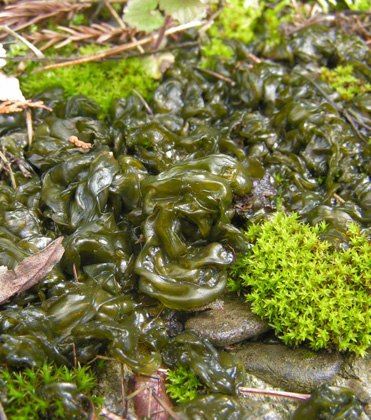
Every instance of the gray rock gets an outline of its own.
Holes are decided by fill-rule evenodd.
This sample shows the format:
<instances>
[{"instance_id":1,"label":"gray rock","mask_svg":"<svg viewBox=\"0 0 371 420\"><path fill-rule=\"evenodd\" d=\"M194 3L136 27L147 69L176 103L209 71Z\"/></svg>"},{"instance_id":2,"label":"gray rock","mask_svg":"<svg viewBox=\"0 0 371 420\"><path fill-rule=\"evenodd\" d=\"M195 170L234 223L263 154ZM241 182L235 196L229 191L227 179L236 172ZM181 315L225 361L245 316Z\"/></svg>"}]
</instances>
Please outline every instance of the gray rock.
<instances>
[{"instance_id":1,"label":"gray rock","mask_svg":"<svg viewBox=\"0 0 371 420\"><path fill-rule=\"evenodd\" d=\"M249 415L243 420L291 420L296 409L302 401L292 399L272 396L261 394L241 393L239 397L241 404L246 407L246 411ZM245 387L262 390L271 390L280 391L279 389L275 388L251 374L246 374L245 379Z\"/></svg>"},{"instance_id":2,"label":"gray rock","mask_svg":"<svg viewBox=\"0 0 371 420\"><path fill-rule=\"evenodd\" d=\"M251 343L243 346L236 352L236 357L244 363L247 372L251 373L269 383L286 391L305 393L309 393L323 383L330 383L339 372L342 365L342 358L338 353L324 354L314 352L305 348L292 349L286 346L279 344L272 344Z\"/></svg>"},{"instance_id":3,"label":"gray rock","mask_svg":"<svg viewBox=\"0 0 371 420\"><path fill-rule=\"evenodd\" d=\"M107 361L99 372L97 380L96 392L104 398L103 407L113 413L119 416L125 416L126 419L131 420L137 420L134 408L133 399L129 399L127 406L127 413L124 409L122 399L123 396L122 383L127 384L132 376L131 370L127 367L123 372L121 363L111 360L113 361Z\"/></svg>"},{"instance_id":4,"label":"gray rock","mask_svg":"<svg viewBox=\"0 0 371 420\"><path fill-rule=\"evenodd\" d=\"M210 342L217 346L226 346L237 343L246 339L258 336L270 329L269 325L258 316L252 313L249 304L237 298L224 297L224 309L213 309L200 313L186 322L186 328L196 330L201 336L210 340Z\"/></svg>"}]
</instances>

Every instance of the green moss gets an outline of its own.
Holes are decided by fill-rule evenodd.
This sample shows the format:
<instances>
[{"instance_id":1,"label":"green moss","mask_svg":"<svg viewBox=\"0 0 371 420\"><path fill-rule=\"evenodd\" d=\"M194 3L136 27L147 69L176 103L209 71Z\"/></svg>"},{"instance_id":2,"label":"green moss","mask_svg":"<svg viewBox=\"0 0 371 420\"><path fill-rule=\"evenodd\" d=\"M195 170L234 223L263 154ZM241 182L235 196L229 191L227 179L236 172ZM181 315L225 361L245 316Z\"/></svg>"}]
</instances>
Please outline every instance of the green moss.
<instances>
[{"instance_id":1,"label":"green moss","mask_svg":"<svg viewBox=\"0 0 371 420\"><path fill-rule=\"evenodd\" d=\"M279 30L280 25L293 19L297 12L293 6L292 0L283 0L273 3L265 3L270 6L265 8L263 17L266 28L265 27L266 33L265 38L268 44L273 45L279 44L282 40L282 36Z\"/></svg>"},{"instance_id":2,"label":"green moss","mask_svg":"<svg viewBox=\"0 0 371 420\"><path fill-rule=\"evenodd\" d=\"M68 97L78 94L83 94L95 100L102 108L104 112L107 112L113 99L128 96L134 88L145 98L149 100L152 93L158 85L158 82L154 80L147 73L146 68L140 58L132 58L124 60L114 61L96 62L56 69L44 72L41 74L28 74L20 79L21 88L26 97L30 97L41 92L41 91L55 87L63 87ZM80 47L80 54L85 55L100 51L105 48L97 48L93 46Z\"/></svg>"},{"instance_id":3,"label":"green moss","mask_svg":"<svg viewBox=\"0 0 371 420\"><path fill-rule=\"evenodd\" d=\"M196 375L190 370L182 366L178 366L176 369L168 371L168 381L166 385L167 391L172 399L179 403L185 403L191 401L196 398L199 393L199 389L203 387L202 383L198 379Z\"/></svg>"},{"instance_id":4,"label":"green moss","mask_svg":"<svg viewBox=\"0 0 371 420\"><path fill-rule=\"evenodd\" d=\"M358 95L365 93L371 92L371 83L365 83L361 80L355 76L355 72L353 67L350 63L345 65L340 65L335 68L331 70L326 67L322 67L320 71L320 78L328 84L331 89L337 91L340 95L343 100L349 100Z\"/></svg>"},{"instance_id":5,"label":"green moss","mask_svg":"<svg viewBox=\"0 0 371 420\"><path fill-rule=\"evenodd\" d=\"M19 371L15 371L5 367L0 370L1 398L8 418L14 420L30 420L43 418L64 419L86 418L76 407L70 398L72 396L78 400L81 395L88 396L95 406L99 405L103 402L101 398L91 395L96 383L95 376L89 367L86 366L70 369L66 367L57 367L53 364L46 363L40 368L29 368Z\"/></svg>"},{"instance_id":6,"label":"green moss","mask_svg":"<svg viewBox=\"0 0 371 420\"><path fill-rule=\"evenodd\" d=\"M314 350L333 347L339 350L348 350L363 356L371 343L371 298L370 294L371 282L371 243L360 231L358 224L350 224L348 229L349 249L337 251L331 248L331 244L320 240L320 235L327 228L323 223L314 227L299 222L297 214L288 215L278 213L261 225L254 224L245 232L247 240L253 244L251 254L247 256L239 256L231 271L230 286L244 292L255 313L267 319L286 344L295 345L305 342Z\"/></svg>"},{"instance_id":7,"label":"green moss","mask_svg":"<svg viewBox=\"0 0 371 420\"><path fill-rule=\"evenodd\" d=\"M210 28L209 33L211 38L220 36L232 39L239 39L246 43L252 40L254 36L254 31L257 20L261 15L265 4L265 1L249 0L227 0L224 7L215 24Z\"/></svg>"}]
</instances>

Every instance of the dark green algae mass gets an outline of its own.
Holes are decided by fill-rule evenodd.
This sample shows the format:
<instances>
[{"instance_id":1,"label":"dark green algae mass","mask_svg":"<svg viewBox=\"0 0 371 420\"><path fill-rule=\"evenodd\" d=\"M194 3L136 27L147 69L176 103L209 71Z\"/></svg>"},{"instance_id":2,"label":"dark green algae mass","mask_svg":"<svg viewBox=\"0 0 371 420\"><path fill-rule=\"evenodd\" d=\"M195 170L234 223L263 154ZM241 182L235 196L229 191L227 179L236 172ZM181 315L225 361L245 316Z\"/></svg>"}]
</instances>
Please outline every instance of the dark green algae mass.
<instances>
[{"instance_id":1,"label":"dark green algae mass","mask_svg":"<svg viewBox=\"0 0 371 420\"><path fill-rule=\"evenodd\" d=\"M315 26L297 32L274 48L258 40L248 46L231 43L236 55L232 61L215 60L213 70L223 75L221 80L194 68L200 65L200 52L196 47L180 54L175 65L167 71L150 104L155 114L150 115L136 94L114 102L109 119L99 120L99 106L92 100L79 95L66 101L61 90L56 89L38 96L55 109L51 115L45 110L34 111L34 142L28 149L24 119L20 116L1 116L1 150L12 164L13 180L2 162L0 201L0 264L11 268L59 236L64 235L65 254L61 262L42 283L3 305L0 314L0 363L40 365L45 358L71 366L75 350L79 361L87 362L99 354L111 355L141 373L151 373L165 360L166 364L186 363L213 392L235 393L242 369L194 335L169 338L164 320L150 312L160 302L173 309L189 309L207 304L224 291L228 266L234 261L234 252L246 252L248 248L238 229L240 224L264 218L269 209L235 205L250 195L252 180L266 178L277 186L280 199L288 210L295 210L309 223L328 222L324 236L336 246L346 246L346 224L353 220L369 230L371 221L370 153L371 95L366 93L345 102L318 77L319 67L351 62L359 78L370 83L370 50L359 38L341 33L338 29ZM90 150L78 149L68 141L71 135L94 145ZM237 403L228 400L226 410L238 411ZM251 64L250 53L259 55L264 61ZM224 403L222 397L215 396L215 405Z\"/></svg>"}]
</instances>

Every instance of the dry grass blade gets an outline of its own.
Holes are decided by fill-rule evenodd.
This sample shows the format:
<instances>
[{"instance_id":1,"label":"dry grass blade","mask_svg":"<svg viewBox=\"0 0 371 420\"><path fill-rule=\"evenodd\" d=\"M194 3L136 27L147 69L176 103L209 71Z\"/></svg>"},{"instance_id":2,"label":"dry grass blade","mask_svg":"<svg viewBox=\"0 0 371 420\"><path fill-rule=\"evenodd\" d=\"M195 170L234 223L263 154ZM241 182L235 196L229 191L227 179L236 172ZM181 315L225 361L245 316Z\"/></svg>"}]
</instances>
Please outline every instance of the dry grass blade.
<instances>
[{"instance_id":1,"label":"dry grass blade","mask_svg":"<svg viewBox=\"0 0 371 420\"><path fill-rule=\"evenodd\" d=\"M30 288L42 280L60 260L64 252L64 248L62 244L63 237L59 237L45 248L33 255L24 259L21 263L16 266L14 270L9 270L0 275L0 304L6 302L9 298Z\"/></svg>"},{"instance_id":2,"label":"dry grass blade","mask_svg":"<svg viewBox=\"0 0 371 420\"><path fill-rule=\"evenodd\" d=\"M45 29L39 32L35 32L30 34L26 34L25 38L32 42L36 45L45 42L47 43L41 47L41 50L45 50L51 46L59 42L55 47L57 49L71 43L88 42L94 42L102 44L107 42L120 44L126 41L136 33L136 30L132 28L118 28L104 23L102 24L93 24L90 26L77 26L71 25L70 27L60 26L58 28L59 32L51 30Z\"/></svg>"},{"instance_id":3,"label":"dry grass blade","mask_svg":"<svg viewBox=\"0 0 371 420\"><path fill-rule=\"evenodd\" d=\"M70 19L73 15L82 11L91 5L88 3L73 3L61 1L43 1L37 0L35 1L26 1L21 3L17 3L13 5L6 6L2 12L0 12L0 25L6 25L17 31L44 20L54 18L57 22L67 14ZM5 34L0 37L3 38Z\"/></svg>"}]
</instances>

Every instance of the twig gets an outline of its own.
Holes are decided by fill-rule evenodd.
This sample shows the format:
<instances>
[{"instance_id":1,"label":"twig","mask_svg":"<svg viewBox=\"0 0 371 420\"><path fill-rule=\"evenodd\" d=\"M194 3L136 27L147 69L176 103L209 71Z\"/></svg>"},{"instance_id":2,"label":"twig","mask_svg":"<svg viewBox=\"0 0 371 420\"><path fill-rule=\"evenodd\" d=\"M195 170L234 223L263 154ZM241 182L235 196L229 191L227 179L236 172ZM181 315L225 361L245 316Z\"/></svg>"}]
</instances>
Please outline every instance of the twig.
<instances>
[{"instance_id":1,"label":"twig","mask_svg":"<svg viewBox=\"0 0 371 420\"><path fill-rule=\"evenodd\" d=\"M365 138L360 132L354 123L353 119L347 110L341 110L335 103L319 85L313 80L309 77L297 71L294 71L294 73L302 77L313 85L322 95L334 108L339 116L343 115L344 117L350 124L360 140L365 143L368 144L368 142Z\"/></svg>"},{"instance_id":2,"label":"twig","mask_svg":"<svg viewBox=\"0 0 371 420\"><path fill-rule=\"evenodd\" d=\"M289 392L282 391L268 390L262 390L253 388L243 387L239 387L239 391L243 393L250 394L268 395L272 396L289 398L301 400L306 400L310 398L312 396L309 394L305 394Z\"/></svg>"},{"instance_id":3,"label":"twig","mask_svg":"<svg viewBox=\"0 0 371 420\"><path fill-rule=\"evenodd\" d=\"M125 24L114 8L111 5L109 1L110 0L103 0L107 8L113 17L117 22L122 29L127 29L126 25ZM140 53L144 53L144 50L139 44L137 48ZM137 39L134 37L136 36L132 36L130 37L133 42L137 42Z\"/></svg>"},{"instance_id":4,"label":"twig","mask_svg":"<svg viewBox=\"0 0 371 420\"><path fill-rule=\"evenodd\" d=\"M62 63L54 64L38 69L31 73L38 73L47 70L64 67L92 62L102 59L115 54L135 48L139 45L144 45L152 41L152 35L137 41L118 46L102 52L89 55L73 60ZM189 29L195 27L204 25L204 21L195 21L189 23L170 28L165 32L166 36Z\"/></svg>"},{"instance_id":5,"label":"twig","mask_svg":"<svg viewBox=\"0 0 371 420\"><path fill-rule=\"evenodd\" d=\"M263 61L262 59L258 57L254 54L252 53L248 53L248 57L253 61L257 63L262 63Z\"/></svg>"},{"instance_id":6,"label":"twig","mask_svg":"<svg viewBox=\"0 0 371 420\"><path fill-rule=\"evenodd\" d=\"M136 89L132 89L132 90L139 98L150 115L154 115L153 111L152 110L149 105L143 97Z\"/></svg>"},{"instance_id":7,"label":"twig","mask_svg":"<svg viewBox=\"0 0 371 420\"><path fill-rule=\"evenodd\" d=\"M30 147L32 145L33 137L33 132L32 115L30 107L25 109L26 121L27 131L28 139L28 143Z\"/></svg>"},{"instance_id":8,"label":"twig","mask_svg":"<svg viewBox=\"0 0 371 420\"><path fill-rule=\"evenodd\" d=\"M126 398L125 381L125 364L121 364L121 386L122 400L122 404L124 412L125 416L127 412L127 402L125 396Z\"/></svg>"},{"instance_id":9,"label":"twig","mask_svg":"<svg viewBox=\"0 0 371 420\"><path fill-rule=\"evenodd\" d=\"M1 151L0 152L0 159L2 159L5 164L6 165L9 172L13 188L16 189L17 187L17 186L13 171L12 170L10 162L8 160L5 155L6 154ZM4 151L5 153L5 148Z\"/></svg>"},{"instance_id":10,"label":"twig","mask_svg":"<svg viewBox=\"0 0 371 420\"><path fill-rule=\"evenodd\" d=\"M127 401L133 398L137 395L143 391L147 390L148 389L150 388L147 386L144 387L140 388L126 396L126 399Z\"/></svg>"},{"instance_id":11,"label":"twig","mask_svg":"<svg viewBox=\"0 0 371 420\"><path fill-rule=\"evenodd\" d=\"M36 47L22 36L10 28L6 25L0 25L0 30L3 30L26 45L27 47L33 51L38 58L45 58L45 55Z\"/></svg>"},{"instance_id":12,"label":"twig","mask_svg":"<svg viewBox=\"0 0 371 420\"><path fill-rule=\"evenodd\" d=\"M147 416L150 418L151 416L151 408L152 402L153 388L149 387L148 390L149 391L148 406Z\"/></svg>"},{"instance_id":13,"label":"twig","mask_svg":"<svg viewBox=\"0 0 371 420\"><path fill-rule=\"evenodd\" d=\"M78 364L78 360L76 350L76 346L74 341L73 344L73 351L74 361L74 365L75 369L77 368Z\"/></svg>"},{"instance_id":14,"label":"twig","mask_svg":"<svg viewBox=\"0 0 371 420\"><path fill-rule=\"evenodd\" d=\"M280 397L297 399L304 400L311 398L311 394L306 394L290 392L283 391L267 390L254 388L244 387L242 386L238 388L239 392L247 394L252 393L250 394L255 394L270 395L276 397ZM159 368L157 371L166 375L168 375L168 369L163 368Z\"/></svg>"},{"instance_id":15,"label":"twig","mask_svg":"<svg viewBox=\"0 0 371 420\"><path fill-rule=\"evenodd\" d=\"M78 274L77 271L76 266L77 265L73 264L73 273L75 282L79 282Z\"/></svg>"},{"instance_id":16,"label":"twig","mask_svg":"<svg viewBox=\"0 0 371 420\"><path fill-rule=\"evenodd\" d=\"M110 420L128 420L115 414L106 408L104 408L100 411L99 415L107 418Z\"/></svg>"},{"instance_id":17,"label":"twig","mask_svg":"<svg viewBox=\"0 0 371 420\"><path fill-rule=\"evenodd\" d=\"M163 39L165 35L166 29L168 27L172 20L171 16L167 16L164 24L160 30L158 36L156 40L153 44L151 49L152 51L158 49L160 46Z\"/></svg>"},{"instance_id":18,"label":"twig","mask_svg":"<svg viewBox=\"0 0 371 420\"><path fill-rule=\"evenodd\" d=\"M353 118L346 109L345 111L344 109L343 114L344 116L351 125L354 130L359 138L365 143L368 144L368 140L363 136L356 126L353 120Z\"/></svg>"},{"instance_id":19,"label":"twig","mask_svg":"<svg viewBox=\"0 0 371 420\"><path fill-rule=\"evenodd\" d=\"M109 357L98 355L93 358L93 359L86 363L86 365L89 365L93 363L97 360L105 360L112 361L116 362L116 359Z\"/></svg>"},{"instance_id":20,"label":"twig","mask_svg":"<svg viewBox=\"0 0 371 420\"><path fill-rule=\"evenodd\" d=\"M135 53L133 54L130 53L126 55L111 55L105 58L101 59L101 61L110 60L120 60L132 58L136 58L171 51L183 48L193 47L198 45L198 42L194 41L190 41L174 45L156 50L150 51L146 51L142 54ZM38 62L49 62L51 61L56 62L60 62L64 63L68 61L71 57L54 57L50 58L24 57L20 56L16 57L12 57L0 56L0 59L4 59L10 61Z\"/></svg>"},{"instance_id":21,"label":"twig","mask_svg":"<svg viewBox=\"0 0 371 420\"><path fill-rule=\"evenodd\" d=\"M201 35L205 33L213 24L216 19L222 11L224 7L223 6L219 6L217 10L210 16L203 27L199 30L199 34Z\"/></svg>"},{"instance_id":22,"label":"twig","mask_svg":"<svg viewBox=\"0 0 371 420\"><path fill-rule=\"evenodd\" d=\"M170 416L175 420L184 420L178 414L174 412L170 406L164 401L154 392L153 391L153 396L157 401Z\"/></svg>"},{"instance_id":23,"label":"twig","mask_svg":"<svg viewBox=\"0 0 371 420\"><path fill-rule=\"evenodd\" d=\"M205 69L204 68L192 65L191 67L199 71L217 78L226 82L234 86L236 85L236 82L229 78L213 71Z\"/></svg>"},{"instance_id":24,"label":"twig","mask_svg":"<svg viewBox=\"0 0 371 420\"><path fill-rule=\"evenodd\" d=\"M333 196L340 204L344 204L346 201L337 194L335 193L334 192Z\"/></svg>"}]
</instances>

